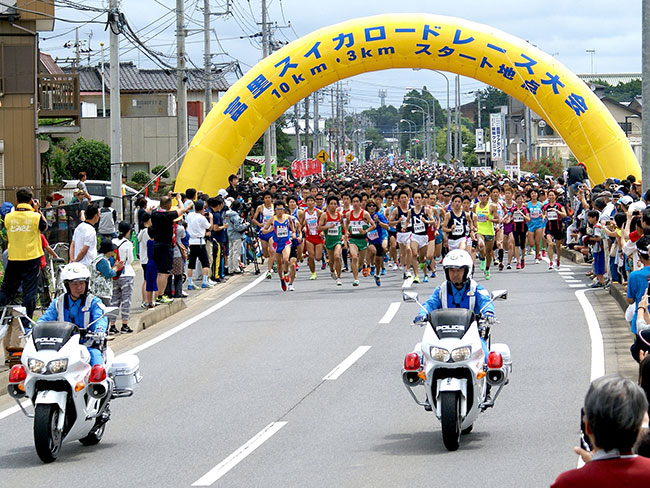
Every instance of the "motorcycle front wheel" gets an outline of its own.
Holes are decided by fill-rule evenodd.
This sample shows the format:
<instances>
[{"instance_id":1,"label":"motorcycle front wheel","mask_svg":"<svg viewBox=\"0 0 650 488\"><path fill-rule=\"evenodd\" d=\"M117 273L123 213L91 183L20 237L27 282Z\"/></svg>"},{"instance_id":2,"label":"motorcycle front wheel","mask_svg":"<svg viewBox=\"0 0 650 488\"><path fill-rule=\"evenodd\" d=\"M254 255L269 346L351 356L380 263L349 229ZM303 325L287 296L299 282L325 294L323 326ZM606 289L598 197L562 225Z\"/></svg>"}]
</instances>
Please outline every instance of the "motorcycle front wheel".
<instances>
[{"instance_id":1,"label":"motorcycle front wheel","mask_svg":"<svg viewBox=\"0 0 650 488\"><path fill-rule=\"evenodd\" d=\"M62 433L56 429L59 421L60 410L57 404L40 404L35 407L34 422L34 440L36 452L41 460L45 463L50 463L56 460L60 451L63 438Z\"/></svg>"},{"instance_id":2,"label":"motorcycle front wheel","mask_svg":"<svg viewBox=\"0 0 650 488\"><path fill-rule=\"evenodd\" d=\"M441 419L443 442L446 448L450 451L454 451L459 448L461 432L460 405L460 397L458 392L446 391L441 393Z\"/></svg>"}]
</instances>

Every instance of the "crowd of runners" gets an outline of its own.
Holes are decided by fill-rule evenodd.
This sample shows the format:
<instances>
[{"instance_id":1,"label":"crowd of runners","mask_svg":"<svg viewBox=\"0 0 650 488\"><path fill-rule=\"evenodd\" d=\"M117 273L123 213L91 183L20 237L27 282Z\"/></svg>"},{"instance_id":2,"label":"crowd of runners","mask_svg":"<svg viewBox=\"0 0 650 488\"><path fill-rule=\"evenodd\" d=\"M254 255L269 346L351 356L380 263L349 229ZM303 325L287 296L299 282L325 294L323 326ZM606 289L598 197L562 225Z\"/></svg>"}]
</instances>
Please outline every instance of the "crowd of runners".
<instances>
[{"instance_id":1,"label":"crowd of runners","mask_svg":"<svg viewBox=\"0 0 650 488\"><path fill-rule=\"evenodd\" d=\"M317 268L327 269L338 287L343 285L343 272L352 272L351 286L359 286L362 277L372 277L377 287L386 273L400 271L404 279L412 279L414 283L427 282L436 275L436 264L452 249L465 249L473 256L486 281L493 272L515 272L533 264L548 266L549 271L560 267L560 249L564 244L576 210L571 201L568 210L566 203L568 192L564 177L542 179L532 175L516 179L497 173L484 174L419 162L411 165L401 162L390 164L385 160L378 160L338 172L315 176L310 179L257 185L258 197L252 197L251 222L258 230L259 243L266 261L266 277L271 280L276 272L283 290L294 291L297 269L307 264L311 280L317 279Z\"/></svg>"}]
</instances>

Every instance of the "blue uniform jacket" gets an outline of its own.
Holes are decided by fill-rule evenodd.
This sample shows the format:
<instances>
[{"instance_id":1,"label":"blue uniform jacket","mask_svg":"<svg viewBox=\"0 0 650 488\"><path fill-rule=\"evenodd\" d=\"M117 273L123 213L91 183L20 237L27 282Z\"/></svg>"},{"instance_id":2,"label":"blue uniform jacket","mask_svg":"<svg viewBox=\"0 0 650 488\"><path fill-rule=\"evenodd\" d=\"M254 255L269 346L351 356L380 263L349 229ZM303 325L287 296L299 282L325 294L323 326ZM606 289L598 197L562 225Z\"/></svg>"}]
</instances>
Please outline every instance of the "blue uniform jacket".
<instances>
[{"instance_id":1,"label":"blue uniform jacket","mask_svg":"<svg viewBox=\"0 0 650 488\"><path fill-rule=\"evenodd\" d=\"M469 282L459 291L453 284L447 288L452 291L448 295L448 299L447 308L464 308L469 309L469 298L468 294L469 286ZM441 301L441 287L446 286L449 282L445 280L442 284L435 288L433 293L423 305L425 309L429 312L443 308ZM476 284L476 298L474 311L477 315L483 307L490 302L491 298L489 293L481 284ZM494 315L494 305L490 304L484 309L483 314L490 314Z\"/></svg>"},{"instance_id":2,"label":"blue uniform jacket","mask_svg":"<svg viewBox=\"0 0 650 488\"><path fill-rule=\"evenodd\" d=\"M58 321L57 310L57 302L62 299L68 299L67 305L64 309L64 320L68 322L73 323L79 327L84 329L84 313L82 310L85 300L83 297L76 301L72 300L67 293L66 294L56 298L50 305L43 315L38 320L38 322L47 321ZM96 297L92 297L89 311L90 315L89 323L99 318L104 312L101 300ZM90 326L90 330L94 332L105 332L108 324L108 318L105 316Z\"/></svg>"}]
</instances>

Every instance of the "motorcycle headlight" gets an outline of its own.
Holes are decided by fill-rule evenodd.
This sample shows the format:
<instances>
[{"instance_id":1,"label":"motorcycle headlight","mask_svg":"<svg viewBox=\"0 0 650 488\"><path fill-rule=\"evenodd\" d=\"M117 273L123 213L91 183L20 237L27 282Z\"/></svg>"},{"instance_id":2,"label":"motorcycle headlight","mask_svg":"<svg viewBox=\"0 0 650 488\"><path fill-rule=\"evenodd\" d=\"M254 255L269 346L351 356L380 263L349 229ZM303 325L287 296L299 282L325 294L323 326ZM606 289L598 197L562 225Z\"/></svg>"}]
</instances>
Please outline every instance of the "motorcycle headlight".
<instances>
[{"instance_id":1,"label":"motorcycle headlight","mask_svg":"<svg viewBox=\"0 0 650 488\"><path fill-rule=\"evenodd\" d=\"M448 361L450 357L450 353L447 349L441 348L435 346L431 346L430 352L432 359L442 362L446 362Z\"/></svg>"},{"instance_id":2,"label":"motorcycle headlight","mask_svg":"<svg viewBox=\"0 0 650 488\"><path fill-rule=\"evenodd\" d=\"M457 348L452 351L451 356L453 360L453 361L457 362L458 361L462 361L466 360L470 357L471 353L471 347L467 346L462 346L464 347Z\"/></svg>"},{"instance_id":3,"label":"motorcycle headlight","mask_svg":"<svg viewBox=\"0 0 650 488\"><path fill-rule=\"evenodd\" d=\"M32 358L28 360L28 368L31 372L39 374L44 374L46 371L46 367L44 362L40 360Z\"/></svg>"},{"instance_id":4,"label":"motorcycle headlight","mask_svg":"<svg viewBox=\"0 0 650 488\"><path fill-rule=\"evenodd\" d=\"M59 359L51 361L47 364L47 369L50 373L54 374L64 372L67 370L68 363L68 359Z\"/></svg>"}]
</instances>

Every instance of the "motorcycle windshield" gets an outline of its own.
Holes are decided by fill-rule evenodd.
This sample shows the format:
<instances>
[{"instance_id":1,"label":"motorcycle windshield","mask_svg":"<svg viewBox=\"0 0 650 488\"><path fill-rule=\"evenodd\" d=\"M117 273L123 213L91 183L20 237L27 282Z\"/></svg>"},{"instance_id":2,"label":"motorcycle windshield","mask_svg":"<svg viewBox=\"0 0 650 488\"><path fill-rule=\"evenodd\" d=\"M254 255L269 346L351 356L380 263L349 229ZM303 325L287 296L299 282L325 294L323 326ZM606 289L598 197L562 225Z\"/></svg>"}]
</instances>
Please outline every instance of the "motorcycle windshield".
<instances>
[{"instance_id":1,"label":"motorcycle windshield","mask_svg":"<svg viewBox=\"0 0 650 488\"><path fill-rule=\"evenodd\" d=\"M429 320L435 333L439 339L452 338L457 339L461 339L469 329L475 318L474 313L466 309L461 308L457 309L448 309L434 310L429 315Z\"/></svg>"},{"instance_id":2,"label":"motorcycle windshield","mask_svg":"<svg viewBox=\"0 0 650 488\"><path fill-rule=\"evenodd\" d=\"M32 336L36 350L60 350L72 336L79 333L79 329L76 325L66 322L40 322L35 325L33 329Z\"/></svg>"}]
</instances>

